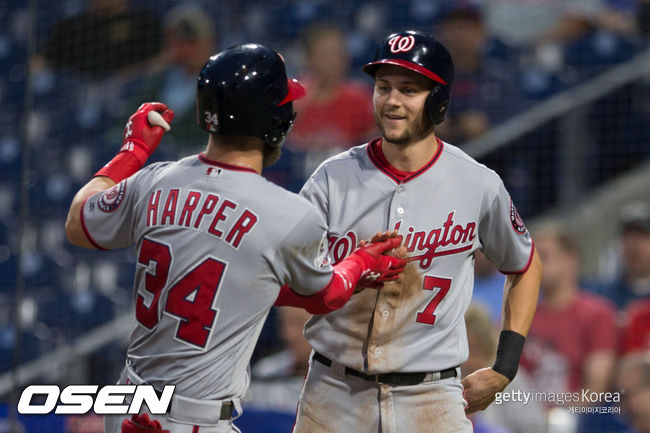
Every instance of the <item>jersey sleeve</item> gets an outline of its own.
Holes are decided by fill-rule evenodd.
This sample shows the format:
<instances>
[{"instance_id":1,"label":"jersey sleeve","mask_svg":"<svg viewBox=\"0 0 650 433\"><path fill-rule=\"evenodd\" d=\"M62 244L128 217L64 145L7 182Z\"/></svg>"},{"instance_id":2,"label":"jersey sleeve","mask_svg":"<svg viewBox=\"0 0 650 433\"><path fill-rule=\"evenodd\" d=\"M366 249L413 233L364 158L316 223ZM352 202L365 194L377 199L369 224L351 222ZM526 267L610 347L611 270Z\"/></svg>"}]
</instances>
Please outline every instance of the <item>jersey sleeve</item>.
<instances>
[{"instance_id":1,"label":"jersey sleeve","mask_svg":"<svg viewBox=\"0 0 650 433\"><path fill-rule=\"evenodd\" d=\"M310 177L304 185L299 194L312 203L325 219L328 214L328 197L326 187L326 176L325 172L321 167Z\"/></svg>"},{"instance_id":2,"label":"jersey sleeve","mask_svg":"<svg viewBox=\"0 0 650 433\"><path fill-rule=\"evenodd\" d=\"M311 206L304 216L290 231L283 241L273 261L272 265L281 283L290 286L293 291L304 296L309 296L317 293L328 286L333 276L333 269L327 258L327 239L324 218Z\"/></svg>"},{"instance_id":3,"label":"jersey sleeve","mask_svg":"<svg viewBox=\"0 0 650 433\"><path fill-rule=\"evenodd\" d=\"M101 249L114 249L128 246L134 242L135 212L135 204L138 200L137 187L138 173L106 190L95 194L86 199L81 211L81 222L86 236L95 247Z\"/></svg>"},{"instance_id":4,"label":"jersey sleeve","mask_svg":"<svg viewBox=\"0 0 650 433\"><path fill-rule=\"evenodd\" d=\"M524 273L528 268L532 259L533 251L533 241L503 183L500 181L499 188L495 198L480 221L479 230L479 235L482 245L482 250L485 256L504 274L515 274Z\"/></svg>"}]
</instances>

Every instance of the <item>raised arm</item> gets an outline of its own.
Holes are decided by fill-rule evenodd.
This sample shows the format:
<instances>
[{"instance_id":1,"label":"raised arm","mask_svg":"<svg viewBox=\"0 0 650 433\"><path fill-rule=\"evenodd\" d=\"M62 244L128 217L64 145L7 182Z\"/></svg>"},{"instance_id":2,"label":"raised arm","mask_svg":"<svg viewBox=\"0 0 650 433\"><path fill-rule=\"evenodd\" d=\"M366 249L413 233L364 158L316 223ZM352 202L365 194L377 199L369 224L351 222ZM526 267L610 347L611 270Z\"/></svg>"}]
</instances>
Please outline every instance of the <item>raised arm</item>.
<instances>
[{"instance_id":1,"label":"raised arm","mask_svg":"<svg viewBox=\"0 0 650 433\"><path fill-rule=\"evenodd\" d=\"M95 247L90 241L86 235L83 226L81 218L81 214L83 206L87 198L97 193L105 190L115 185L115 181L105 176L99 176L92 179L77 192L70 206L65 225L65 229L66 235L70 243L77 246L94 249Z\"/></svg>"},{"instance_id":2,"label":"raised arm","mask_svg":"<svg viewBox=\"0 0 650 433\"><path fill-rule=\"evenodd\" d=\"M168 122L172 121L174 114L164 103L145 103L129 118L125 130L121 147L116 156L94 175L92 179L77 192L70 206L65 225L66 236L71 243L78 246L88 248L95 248L85 232L82 221L83 206L88 197L107 189L138 171L145 163L148 158L157 148L164 133L170 129Z\"/></svg>"}]
</instances>

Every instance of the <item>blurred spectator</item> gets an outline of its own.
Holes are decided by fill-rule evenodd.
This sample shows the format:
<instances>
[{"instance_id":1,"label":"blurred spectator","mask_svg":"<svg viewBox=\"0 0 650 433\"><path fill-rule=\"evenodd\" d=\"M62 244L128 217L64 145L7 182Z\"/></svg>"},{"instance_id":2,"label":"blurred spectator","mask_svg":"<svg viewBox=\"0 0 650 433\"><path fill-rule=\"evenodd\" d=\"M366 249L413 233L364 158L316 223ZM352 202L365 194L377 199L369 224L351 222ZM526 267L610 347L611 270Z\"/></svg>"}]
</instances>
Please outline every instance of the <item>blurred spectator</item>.
<instances>
[{"instance_id":1,"label":"blurred spectator","mask_svg":"<svg viewBox=\"0 0 650 433\"><path fill-rule=\"evenodd\" d=\"M619 364L617 385L619 389L623 390L622 395L622 408L633 430L626 431L625 433L650 433L650 352L642 352L624 357Z\"/></svg>"},{"instance_id":2,"label":"blurred spectator","mask_svg":"<svg viewBox=\"0 0 650 433\"><path fill-rule=\"evenodd\" d=\"M637 22L637 26L641 32L646 38L650 36L650 0L638 0Z\"/></svg>"},{"instance_id":3,"label":"blurred spectator","mask_svg":"<svg viewBox=\"0 0 650 433\"><path fill-rule=\"evenodd\" d=\"M517 81L516 66L489 56L490 39L480 11L473 7L460 7L450 11L442 21L439 28L441 39L449 49L454 62L455 74L449 111L444 122L436 129L441 138L454 143L460 143L480 136L490 127L506 119L521 109L523 101Z\"/></svg>"},{"instance_id":4,"label":"blurred spectator","mask_svg":"<svg viewBox=\"0 0 650 433\"><path fill-rule=\"evenodd\" d=\"M44 54L49 63L55 67L68 68L97 77L111 74L128 67L138 65L154 56L160 50L161 40L159 19L156 12L148 10L134 11L130 10L128 0L90 0L87 12L61 21L54 29L47 40Z\"/></svg>"},{"instance_id":5,"label":"blurred spectator","mask_svg":"<svg viewBox=\"0 0 650 433\"><path fill-rule=\"evenodd\" d=\"M630 57L636 50L635 34L637 30L635 19L636 10L634 2L613 0L548 0L540 2L523 2L516 0L493 0L485 3L487 24L490 32L511 46L518 47L522 53L520 59L522 88L529 98L543 98L602 70L605 66L614 64Z\"/></svg>"},{"instance_id":6,"label":"blurred spectator","mask_svg":"<svg viewBox=\"0 0 650 433\"><path fill-rule=\"evenodd\" d=\"M259 410L265 410L295 414L300 394L309 363L309 357L312 349L303 334L304 323L312 316L304 310L290 307L281 307L276 309L280 335L285 347L282 351L262 359L256 363L252 369L252 378L249 396L246 400L246 406Z\"/></svg>"},{"instance_id":7,"label":"blurred spectator","mask_svg":"<svg viewBox=\"0 0 650 433\"><path fill-rule=\"evenodd\" d=\"M313 151L319 159L304 169L309 173L327 156L347 148L364 143L376 133L376 128L371 103L371 89L365 84L347 80L350 66L345 33L337 27L325 24L316 24L308 29L303 39L307 72L300 78L307 91L307 96L295 103L295 109L298 114L288 144L294 150Z\"/></svg>"},{"instance_id":8,"label":"blurred spectator","mask_svg":"<svg viewBox=\"0 0 650 433\"><path fill-rule=\"evenodd\" d=\"M650 351L650 299L643 299L631 302L626 309L625 313L624 324L621 336L621 355L625 355L629 353L641 351Z\"/></svg>"},{"instance_id":9,"label":"blurred spectator","mask_svg":"<svg viewBox=\"0 0 650 433\"><path fill-rule=\"evenodd\" d=\"M197 153L199 147L203 147L208 135L197 126L195 95L198 75L206 59L217 51L216 24L209 14L196 5L180 4L164 15L164 44L163 48L164 62L154 73L145 79L140 90L126 109L130 112L135 109L144 101L160 101L165 103L176 113L171 131L165 135L166 142L178 149L179 153L186 154Z\"/></svg>"},{"instance_id":10,"label":"blurred spectator","mask_svg":"<svg viewBox=\"0 0 650 433\"><path fill-rule=\"evenodd\" d=\"M638 50L639 44L631 33L618 33L613 29L607 28L617 26L616 22L609 22L610 18L617 15L613 12L605 9L601 14L588 18L576 17L568 24L568 28L559 29L560 34L552 36L547 43L552 44L558 44L562 51L562 57L565 65L574 69L578 74L577 80L581 81L603 71L608 66L619 64L632 57ZM621 26L627 25L621 22ZM630 23L630 29L634 28Z\"/></svg>"},{"instance_id":11,"label":"blurred spectator","mask_svg":"<svg viewBox=\"0 0 650 433\"><path fill-rule=\"evenodd\" d=\"M536 247L544 264L544 271L540 286L541 300L531 326L522 357L522 366L530 372L536 390L544 392L574 392L586 389L596 392L608 392L616 355L617 335L615 320L615 308L605 299L581 290L578 284L580 257L575 241L558 227L549 225L532 232Z\"/></svg>"},{"instance_id":12,"label":"blurred spectator","mask_svg":"<svg viewBox=\"0 0 650 433\"><path fill-rule=\"evenodd\" d=\"M505 280L505 276L499 272L493 264L485 258L481 251L475 252L474 277L474 288L472 298L472 304L478 304L487 310L494 324L498 324L501 320L502 310L503 291Z\"/></svg>"},{"instance_id":13,"label":"blurred spectator","mask_svg":"<svg viewBox=\"0 0 650 433\"><path fill-rule=\"evenodd\" d=\"M471 416L476 432L478 432L477 424L485 424L504 428L513 433L545 433L545 422L544 409L538 403L533 401L525 405L520 402L504 401L500 404L492 403L488 408ZM497 329L486 310L476 305L468 308L465 315L465 319L469 348L469 358L461 367L463 377L479 369L492 366L496 357L497 337ZM530 378L525 370L519 369L513 381L508 385L507 390L525 393L532 391Z\"/></svg>"},{"instance_id":14,"label":"blurred spectator","mask_svg":"<svg viewBox=\"0 0 650 433\"><path fill-rule=\"evenodd\" d=\"M516 0L493 0L485 3L487 25L491 32L509 45L532 48L541 43L551 42L562 43L572 40L582 33L587 23L591 23L599 28L621 34L632 34L635 30L635 15L634 4L628 1L604 0L548 0L541 2L523 2Z\"/></svg>"},{"instance_id":15,"label":"blurred spectator","mask_svg":"<svg viewBox=\"0 0 650 433\"><path fill-rule=\"evenodd\" d=\"M594 291L610 299L617 305L619 309L624 309L632 300L650 298L650 208L646 202L635 201L627 204L621 209L619 224L620 224L620 250L621 269L618 275L611 281L595 285Z\"/></svg>"}]
</instances>

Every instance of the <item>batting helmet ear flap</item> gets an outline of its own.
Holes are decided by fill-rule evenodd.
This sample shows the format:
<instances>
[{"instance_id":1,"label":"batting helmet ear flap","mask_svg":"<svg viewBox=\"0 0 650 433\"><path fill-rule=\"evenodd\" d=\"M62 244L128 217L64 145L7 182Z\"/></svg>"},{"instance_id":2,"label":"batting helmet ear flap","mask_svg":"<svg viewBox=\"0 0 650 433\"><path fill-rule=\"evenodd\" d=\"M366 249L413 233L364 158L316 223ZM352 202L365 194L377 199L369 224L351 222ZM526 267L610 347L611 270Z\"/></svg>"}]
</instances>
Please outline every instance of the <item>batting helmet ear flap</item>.
<instances>
[{"instance_id":1,"label":"batting helmet ear flap","mask_svg":"<svg viewBox=\"0 0 650 433\"><path fill-rule=\"evenodd\" d=\"M449 88L446 86L438 85L434 85L425 103L425 112L427 112L432 123L435 125L439 124L443 121L449 105L450 99Z\"/></svg>"}]
</instances>

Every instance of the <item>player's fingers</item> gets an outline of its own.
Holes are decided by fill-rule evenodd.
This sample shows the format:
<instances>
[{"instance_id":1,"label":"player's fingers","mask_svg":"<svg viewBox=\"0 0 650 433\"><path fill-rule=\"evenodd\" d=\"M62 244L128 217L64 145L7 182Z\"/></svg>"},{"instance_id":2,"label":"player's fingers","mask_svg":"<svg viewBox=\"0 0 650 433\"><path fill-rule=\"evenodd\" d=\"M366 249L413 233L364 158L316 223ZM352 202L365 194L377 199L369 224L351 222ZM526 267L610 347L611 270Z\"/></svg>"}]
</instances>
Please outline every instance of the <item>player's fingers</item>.
<instances>
[{"instance_id":1,"label":"player's fingers","mask_svg":"<svg viewBox=\"0 0 650 433\"><path fill-rule=\"evenodd\" d=\"M385 275L388 276L393 276L398 277L405 269L404 267L401 267L397 268L392 268L388 271L387 271Z\"/></svg>"},{"instance_id":2,"label":"player's fingers","mask_svg":"<svg viewBox=\"0 0 650 433\"><path fill-rule=\"evenodd\" d=\"M386 242L392 247L389 249L393 249L399 247L401 243L401 238L399 237L394 237L386 240Z\"/></svg>"},{"instance_id":3,"label":"player's fingers","mask_svg":"<svg viewBox=\"0 0 650 433\"><path fill-rule=\"evenodd\" d=\"M386 240L390 238L393 238L399 236L397 230L393 230L391 231L377 232L373 237L370 242L381 242Z\"/></svg>"},{"instance_id":4,"label":"player's fingers","mask_svg":"<svg viewBox=\"0 0 650 433\"><path fill-rule=\"evenodd\" d=\"M386 276L397 276L401 273L403 269L390 267L390 268L386 270L383 274L384 278Z\"/></svg>"},{"instance_id":5,"label":"player's fingers","mask_svg":"<svg viewBox=\"0 0 650 433\"><path fill-rule=\"evenodd\" d=\"M392 230L394 231L388 231L384 232L384 235L386 239L391 238L401 238L401 234L400 236L397 230Z\"/></svg>"},{"instance_id":6,"label":"player's fingers","mask_svg":"<svg viewBox=\"0 0 650 433\"><path fill-rule=\"evenodd\" d=\"M386 240L377 242L372 242L367 248L368 252L372 254L383 254L392 249L396 247L396 238ZM389 255L385 257L390 257Z\"/></svg>"},{"instance_id":7,"label":"player's fingers","mask_svg":"<svg viewBox=\"0 0 650 433\"><path fill-rule=\"evenodd\" d=\"M407 248L403 246L399 246L399 247L393 250L391 254L392 256L397 257L404 259L406 258L407 252Z\"/></svg>"},{"instance_id":8,"label":"player's fingers","mask_svg":"<svg viewBox=\"0 0 650 433\"><path fill-rule=\"evenodd\" d=\"M376 234L371 238L370 242L372 243L381 242L385 240L385 238L382 232L376 232Z\"/></svg>"},{"instance_id":9,"label":"player's fingers","mask_svg":"<svg viewBox=\"0 0 650 433\"><path fill-rule=\"evenodd\" d=\"M149 102L151 103L143 104L143 105L147 106L147 108L150 112L150 110L157 111L162 113L164 111L168 109L168 107L166 104L158 102Z\"/></svg>"},{"instance_id":10,"label":"player's fingers","mask_svg":"<svg viewBox=\"0 0 650 433\"><path fill-rule=\"evenodd\" d=\"M163 119L169 123L173 120L175 114L173 110L169 109L165 109L162 113L161 116L162 114Z\"/></svg>"},{"instance_id":11,"label":"player's fingers","mask_svg":"<svg viewBox=\"0 0 650 433\"><path fill-rule=\"evenodd\" d=\"M387 271L386 273L391 275L398 274L404 271L405 270L405 266L394 265L391 265Z\"/></svg>"},{"instance_id":12,"label":"player's fingers","mask_svg":"<svg viewBox=\"0 0 650 433\"><path fill-rule=\"evenodd\" d=\"M402 266L398 264L393 265L392 263L387 270L386 273L386 274L395 275L400 273L404 271L405 270L405 266Z\"/></svg>"},{"instance_id":13,"label":"player's fingers","mask_svg":"<svg viewBox=\"0 0 650 433\"><path fill-rule=\"evenodd\" d=\"M388 256L389 258L390 267L395 268L403 268L408 264L407 260L400 257Z\"/></svg>"},{"instance_id":14,"label":"player's fingers","mask_svg":"<svg viewBox=\"0 0 650 433\"><path fill-rule=\"evenodd\" d=\"M142 112L155 111L162 112L168 109L167 105L163 103L157 102L146 102L142 104L141 104L137 111L137 112L141 113Z\"/></svg>"}]
</instances>

